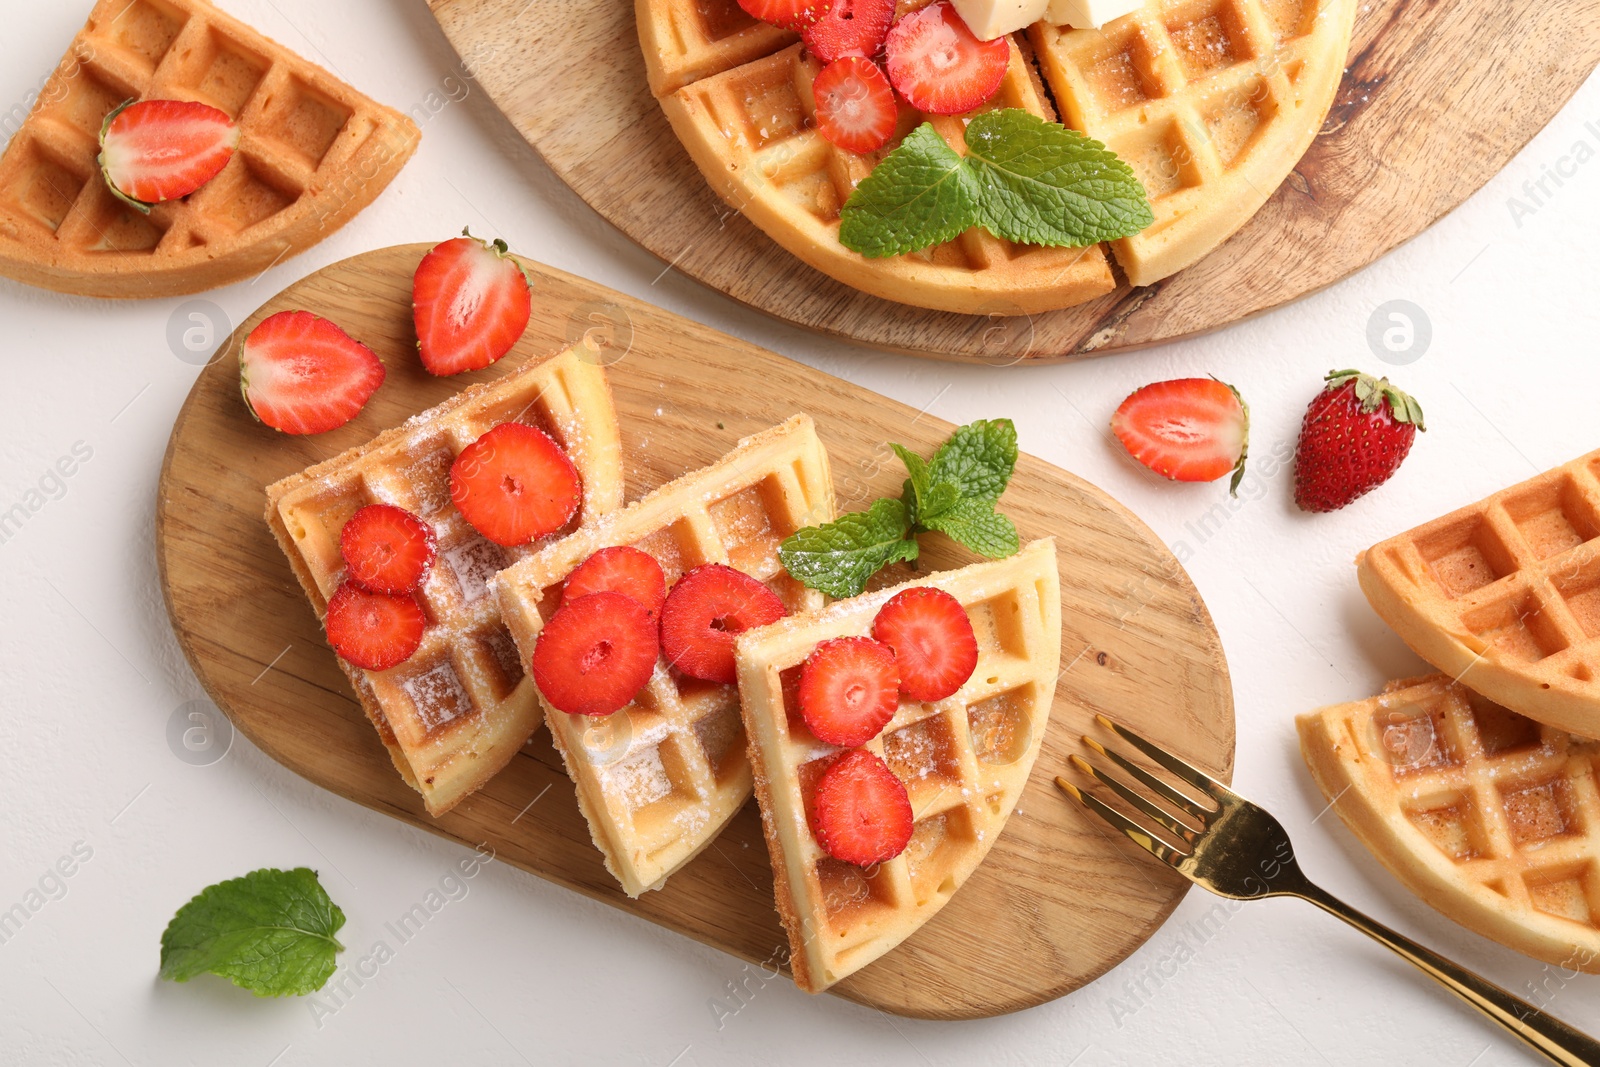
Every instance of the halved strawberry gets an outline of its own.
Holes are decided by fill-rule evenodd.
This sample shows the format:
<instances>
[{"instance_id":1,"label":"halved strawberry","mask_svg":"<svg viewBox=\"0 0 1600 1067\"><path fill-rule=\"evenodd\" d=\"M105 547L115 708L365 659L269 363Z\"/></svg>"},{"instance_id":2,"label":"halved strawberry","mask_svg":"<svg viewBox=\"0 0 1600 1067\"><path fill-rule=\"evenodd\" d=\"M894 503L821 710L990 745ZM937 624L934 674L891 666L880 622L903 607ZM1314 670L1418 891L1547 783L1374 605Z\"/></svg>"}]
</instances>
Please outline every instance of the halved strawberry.
<instances>
[{"instance_id":1,"label":"halved strawberry","mask_svg":"<svg viewBox=\"0 0 1600 1067\"><path fill-rule=\"evenodd\" d=\"M240 351L241 391L254 417L271 427L290 434L313 434L335 429L354 418L385 378L385 369L375 354L329 321L305 311L285 311L264 319L249 335Z\"/></svg>"},{"instance_id":2,"label":"halved strawberry","mask_svg":"<svg viewBox=\"0 0 1600 1067\"><path fill-rule=\"evenodd\" d=\"M602 591L566 601L538 634L531 664L535 683L550 705L570 715L608 716L630 703L652 676L660 648L655 623L642 604L618 592Z\"/></svg>"},{"instance_id":3,"label":"halved strawberry","mask_svg":"<svg viewBox=\"0 0 1600 1067\"><path fill-rule=\"evenodd\" d=\"M895 13L895 0L835 0L829 11L801 32L806 46L822 63L831 63L848 55L871 59L881 52Z\"/></svg>"},{"instance_id":4,"label":"halved strawberry","mask_svg":"<svg viewBox=\"0 0 1600 1067\"><path fill-rule=\"evenodd\" d=\"M801 714L814 736L827 743L852 748L863 745L879 734L898 709L900 679L893 650L878 641L864 637L844 637L821 642L803 664L798 691Z\"/></svg>"},{"instance_id":5,"label":"halved strawberry","mask_svg":"<svg viewBox=\"0 0 1600 1067\"><path fill-rule=\"evenodd\" d=\"M336 653L355 666L374 671L387 670L410 659L420 645L427 625L425 613L412 596L370 592L347 580L329 600L325 621L327 637Z\"/></svg>"},{"instance_id":6,"label":"halved strawberry","mask_svg":"<svg viewBox=\"0 0 1600 1067\"><path fill-rule=\"evenodd\" d=\"M190 195L218 175L231 159L240 141L240 128L225 112L199 102L160 100L128 101L108 114L101 128L99 164L107 185L115 195L146 214L152 205Z\"/></svg>"},{"instance_id":7,"label":"halved strawberry","mask_svg":"<svg viewBox=\"0 0 1600 1067\"><path fill-rule=\"evenodd\" d=\"M865 154L883 147L894 135L898 117L898 107L893 90L887 78L872 60L858 57L846 57L828 64L814 78L815 120L818 132L833 144L849 152Z\"/></svg>"},{"instance_id":8,"label":"halved strawberry","mask_svg":"<svg viewBox=\"0 0 1600 1067\"><path fill-rule=\"evenodd\" d=\"M906 788L878 755L859 747L837 758L817 780L813 801L813 822L819 845L833 858L863 867L893 859L904 851L913 833L913 814Z\"/></svg>"},{"instance_id":9,"label":"halved strawberry","mask_svg":"<svg viewBox=\"0 0 1600 1067\"><path fill-rule=\"evenodd\" d=\"M459 512L483 536L500 545L516 546L559 531L575 516L582 502L582 486L578 471L564 451L547 433L524 424L508 421L488 431L457 455L450 472L451 500Z\"/></svg>"},{"instance_id":10,"label":"halved strawberry","mask_svg":"<svg viewBox=\"0 0 1600 1067\"><path fill-rule=\"evenodd\" d=\"M800 31L828 12L834 0L738 0L739 5L746 13L759 20L793 31Z\"/></svg>"},{"instance_id":11,"label":"halved strawberry","mask_svg":"<svg viewBox=\"0 0 1600 1067\"><path fill-rule=\"evenodd\" d=\"M410 593L420 586L436 556L436 538L432 527L407 510L393 505L379 504L362 507L345 524L340 533L340 549L350 580L368 591L389 594Z\"/></svg>"},{"instance_id":12,"label":"halved strawberry","mask_svg":"<svg viewBox=\"0 0 1600 1067\"><path fill-rule=\"evenodd\" d=\"M531 280L500 239L487 243L465 234L434 247L420 262L413 281L413 313L421 361L430 374L451 375L489 366L504 356L524 334L531 316Z\"/></svg>"},{"instance_id":13,"label":"halved strawberry","mask_svg":"<svg viewBox=\"0 0 1600 1067\"><path fill-rule=\"evenodd\" d=\"M721 564L705 564L683 575L669 593L661 611L661 648L669 664L691 677L730 685L736 682L734 646L737 633L770 623L788 614L784 604L771 590L745 573Z\"/></svg>"},{"instance_id":14,"label":"halved strawberry","mask_svg":"<svg viewBox=\"0 0 1600 1067\"><path fill-rule=\"evenodd\" d=\"M947 592L929 587L916 587L897 594L882 607L873 625L873 637L893 650L899 667L899 690L912 700L937 701L953 695L971 676L978 662L978 648L970 618L961 603Z\"/></svg>"},{"instance_id":15,"label":"halved strawberry","mask_svg":"<svg viewBox=\"0 0 1600 1067\"><path fill-rule=\"evenodd\" d=\"M613 591L630 597L646 608L652 623L656 621L667 594L664 574L658 561L647 553L627 545L600 549L571 572L563 587L563 600L574 599L603 591Z\"/></svg>"},{"instance_id":16,"label":"halved strawberry","mask_svg":"<svg viewBox=\"0 0 1600 1067\"><path fill-rule=\"evenodd\" d=\"M1010 43L1006 36L985 43L976 37L948 0L939 0L898 20L888 32L885 44L886 67L893 86L915 109L932 114L957 114L976 109L996 93L1005 75L1010 57Z\"/></svg>"},{"instance_id":17,"label":"halved strawberry","mask_svg":"<svg viewBox=\"0 0 1600 1067\"><path fill-rule=\"evenodd\" d=\"M1236 389L1213 378L1195 378L1154 383L1135 392L1119 407L1112 421L1113 432L1137 461L1166 478L1189 482L1212 482L1233 472L1232 489L1236 490L1244 474L1248 451L1249 411Z\"/></svg>"}]
</instances>

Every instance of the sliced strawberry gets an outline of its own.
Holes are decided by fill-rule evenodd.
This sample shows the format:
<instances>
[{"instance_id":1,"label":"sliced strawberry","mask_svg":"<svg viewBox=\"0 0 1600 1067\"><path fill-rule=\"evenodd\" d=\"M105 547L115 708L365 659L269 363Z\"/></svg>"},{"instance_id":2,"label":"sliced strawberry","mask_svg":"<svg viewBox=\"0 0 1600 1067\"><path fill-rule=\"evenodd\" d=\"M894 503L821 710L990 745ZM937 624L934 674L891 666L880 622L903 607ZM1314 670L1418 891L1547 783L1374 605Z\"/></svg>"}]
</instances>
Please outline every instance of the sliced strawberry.
<instances>
[{"instance_id":1,"label":"sliced strawberry","mask_svg":"<svg viewBox=\"0 0 1600 1067\"><path fill-rule=\"evenodd\" d=\"M856 57L846 57L830 63L819 72L814 80L815 119L818 132L833 144L847 151L860 154L873 152L887 144L895 132L898 116L898 107L891 84L872 60Z\"/></svg>"},{"instance_id":2,"label":"sliced strawberry","mask_svg":"<svg viewBox=\"0 0 1600 1067\"><path fill-rule=\"evenodd\" d=\"M738 0L739 5L746 13L759 20L793 31L800 31L828 12L834 0Z\"/></svg>"},{"instance_id":3,"label":"sliced strawberry","mask_svg":"<svg viewBox=\"0 0 1600 1067\"><path fill-rule=\"evenodd\" d=\"M848 55L871 59L881 52L895 13L895 0L835 0L828 12L803 30L802 34L808 50L824 63L831 63Z\"/></svg>"},{"instance_id":4,"label":"sliced strawberry","mask_svg":"<svg viewBox=\"0 0 1600 1067\"><path fill-rule=\"evenodd\" d=\"M813 823L819 843L830 857L863 867L893 859L904 851L913 833L913 814L906 788L878 755L859 747L837 758L817 780L813 802Z\"/></svg>"},{"instance_id":5,"label":"sliced strawberry","mask_svg":"<svg viewBox=\"0 0 1600 1067\"><path fill-rule=\"evenodd\" d=\"M240 141L240 128L225 112L198 102L155 100L129 101L111 112L101 126L99 164L111 192L147 214L151 205L188 196L219 175L232 157Z\"/></svg>"},{"instance_id":6,"label":"sliced strawberry","mask_svg":"<svg viewBox=\"0 0 1600 1067\"><path fill-rule=\"evenodd\" d=\"M1248 451L1249 411L1234 387L1208 377L1154 383L1135 392L1120 406L1112 421L1112 430L1134 458L1163 477L1186 482L1213 482L1232 472L1235 490L1243 476Z\"/></svg>"},{"instance_id":7,"label":"sliced strawberry","mask_svg":"<svg viewBox=\"0 0 1600 1067\"><path fill-rule=\"evenodd\" d=\"M664 574L658 561L647 553L627 545L600 549L571 572L563 587L563 600L574 599L603 591L618 592L633 599L646 608L652 623L656 621L667 594Z\"/></svg>"},{"instance_id":8,"label":"sliced strawberry","mask_svg":"<svg viewBox=\"0 0 1600 1067\"><path fill-rule=\"evenodd\" d=\"M823 742L850 748L859 747L878 735L897 711L900 680L893 649L867 637L846 637L821 642L803 664L798 692L801 714L812 733Z\"/></svg>"},{"instance_id":9,"label":"sliced strawberry","mask_svg":"<svg viewBox=\"0 0 1600 1067\"><path fill-rule=\"evenodd\" d=\"M978 648L970 618L961 603L947 592L929 587L916 587L897 594L882 607L873 625L873 637L893 650L899 667L900 691L911 700L936 702L955 694L971 676L978 662Z\"/></svg>"},{"instance_id":10,"label":"sliced strawberry","mask_svg":"<svg viewBox=\"0 0 1600 1067\"><path fill-rule=\"evenodd\" d=\"M575 516L583 499L580 476L569 457L547 433L521 423L504 423L488 431L456 457L450 471L451 499L458 510L480 534L499 545L520 545L560 530Z\"/></svg>"},{"instance_id":11,"label":"sliced strawberry","mask_svg":"<svg viewBox=\"0 0 1600 1067\"><path fill-rule=\"evenodd\" d=\"M537 687L551 705L570 715L607 716L628 705L651 678L659 653L658 628L642 604L618 592L605 591L567 600L539 633L532 658L532 671Z\"/></svg>"},{"instance_id":12,"label":"sliced strawberry","mask_svg":"<svg viewBox=\"0 0 1600 1067\"><path fill-rule=\"evenodd\" d=\"M747 574L721 564L705 564L683 575L670 591L661 611L661 646L668 663L691 677L726 684L736 683L734 644L738 633L776 621L788 613L782 601L772 591Z\"/></svg>"},{"instance_id":13,"label":"sliced strawberry","mask_svg":"<svg viewBox=\"0 0 1600 1067\"><path fill-rule=\"evenodd\" d=\"M413 285L413 312L421 362L431 374L450 375L487 367L502 358L524 334L531 316L531 281L501 239L490 243L473 238L464 230L464 236L441 243L424 256L415 273Z\"/></svg>"},{"instance_id":14,"label":"sliced strawberry","mask_svg":"<svg viewBox=\"0 0 1600 1067\"><path fill-rule=\"evenodd\" d=\"M280 312L262 321L247 338L240 352L241 386L245 401L256 418L271 427L290 434L315 434L335 429L354 418L385 378L385 369L375 354L329 321L304 311Z\"/></svg>"},{"instance_id":15,"label":"sliced strawberry","mask_svg":"<svg viewBox=\"0 0 1600 1067\"><path fill-rule=\"evenodd\" d=\"M340 549L351 581L372 592L391 594L410 593L420 586L435 558L436 538L432 527L407 510L393 505L380 504L364 506L343 526L340 536Z\"/></svg>"},{"instance_id":16,"label":"sliced strawberry","mask_svg":"<svg viewBox=\"0 0 1600 1067\"><path fill-rule=\"evenodd\" d=\"M985 43L976 37L948 0L940 0L898 20L888 32L885 45L887 71L894 88L915 108L929 114L956 114L974 110L994 95L1003 80L1010 58L1010 43L1006 36Z\"/></svg>"},{"instance_id":17,"label":"sliced strawberry","mask_svg":"<svg viewBox=\"0 0 1600 1067\"><path fill-rule=\"evenodd\" d=\"M412 658L421 642L428 624L423 610L411 595L394 595L366 591L352 582L344 582L329 600L325 622L327 637L336 653L355 666L374 671L387 670Z\"/></svg>"}]
</instances>

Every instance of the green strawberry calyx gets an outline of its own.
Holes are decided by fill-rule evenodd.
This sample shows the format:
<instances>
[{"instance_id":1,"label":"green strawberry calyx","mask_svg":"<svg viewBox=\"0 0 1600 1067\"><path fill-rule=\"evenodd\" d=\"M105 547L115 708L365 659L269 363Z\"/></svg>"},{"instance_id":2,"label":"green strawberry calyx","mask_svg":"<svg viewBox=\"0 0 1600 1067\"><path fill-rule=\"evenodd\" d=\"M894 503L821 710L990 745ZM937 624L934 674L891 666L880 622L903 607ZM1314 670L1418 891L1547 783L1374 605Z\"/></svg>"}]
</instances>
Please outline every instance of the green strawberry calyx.
<instances>
[{"instance_id":1,"label":"green strawberry calyx","mask_svg":"<svg viewBox=\"0 0 1600 1067\"><path fill-rule=\"evenodd\" d=\"M1326 378L1329 391L1336 391L1353 383L1355 396L1363 413L1372 414L1386 403L1396 423L1414 425L1418 431L1426 432L1423 409L1417 400L1394 385L1386 377L1377 378L1356 370L1330 371Z\"/></svg>"}]
</instances>

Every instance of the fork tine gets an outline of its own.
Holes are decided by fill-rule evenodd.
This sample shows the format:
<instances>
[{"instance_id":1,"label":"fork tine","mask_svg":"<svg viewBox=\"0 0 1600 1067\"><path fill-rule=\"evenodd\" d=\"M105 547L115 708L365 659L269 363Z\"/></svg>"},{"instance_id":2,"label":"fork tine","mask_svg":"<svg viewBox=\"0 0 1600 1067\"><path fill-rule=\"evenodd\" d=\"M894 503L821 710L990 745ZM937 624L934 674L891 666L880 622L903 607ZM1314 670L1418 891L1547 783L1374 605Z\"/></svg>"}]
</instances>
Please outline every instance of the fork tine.
<instances>
[{"instance_id":1,"label":"fork tine","mask_svg":"<svg viewBox=\"0 0 1600 1067\"><path fill-rule=\"evenodd\" d=\"M1204 808L1199 802L1177 790L1166 782L1140 767L1115 750L1109 749L1091 737L1083 736L1084 743L1118 766L1136 780L1184 812L1203 821L1214 812Z\"/></svg>"},{"instance_id":2,"label":"fork tine","mask_svg":"<svg viewBox=\"0 0 1600 1067\"><path fill-rule=\"evenodd\" d=\"M1097 720L1105 727L1110 729L1138 748L1154 761L1175 775L1198 788L1211 797L1220 801L1225 797L1238 799L1231 789L1202 770L1149 741L1131 730L1103 715L1096 715Z\"/></svg>"},{"instance_id":3,"label":"fork tine","mask_svg":"<svg viewBox=\"0 0 1600 1067\"><path fill-rule=\"evenodd\" d=\"M1079 789L1062 777L1056 777L1057 786L1084 805L1137 845L1171 867L1177 868L1188 855L1173 848L1155 837L1128 817L1107 805L1096 797Z\"/></svg>"},{"instance_id":4,"label":"fork tine","mask_svg":"<svg viewBox=\"0 0 1600 1067\"><path fill-rule=\"evenodd\" d=\"M1188 843L1197 831L1192 827L1183 824L1171 814L1110 775L1103 772L1082 758L1072 754L1069 759L1079 770L1107 787L1128 803L1158 823L1181 841Z\"/></svg>"}]
</instances>

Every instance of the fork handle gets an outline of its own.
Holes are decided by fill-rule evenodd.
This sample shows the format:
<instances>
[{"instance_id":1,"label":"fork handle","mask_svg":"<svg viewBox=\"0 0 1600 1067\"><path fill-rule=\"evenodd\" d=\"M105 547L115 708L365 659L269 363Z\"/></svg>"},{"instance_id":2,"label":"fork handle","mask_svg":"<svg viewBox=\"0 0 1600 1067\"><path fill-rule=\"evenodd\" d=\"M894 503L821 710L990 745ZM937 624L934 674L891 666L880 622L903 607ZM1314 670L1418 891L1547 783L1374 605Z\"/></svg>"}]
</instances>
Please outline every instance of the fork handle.
<instances>
[{"instance_id":1,"label":"fork handle","mask_svg":"<svg viewBox=\"0 0 1600 1067\"><path fill-rule=\"evenodd\" d=\"M1380 942L1524 1042L1563 1067L1600 1067L1600 1043L1503 989L1374 920L1310 883L1297 894Z\"/></svg>"}]
</instances>

